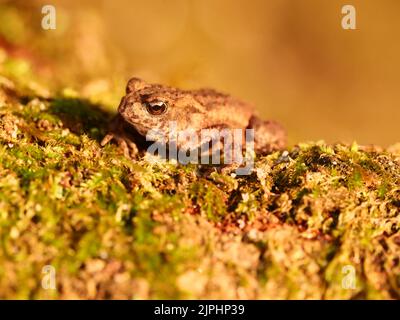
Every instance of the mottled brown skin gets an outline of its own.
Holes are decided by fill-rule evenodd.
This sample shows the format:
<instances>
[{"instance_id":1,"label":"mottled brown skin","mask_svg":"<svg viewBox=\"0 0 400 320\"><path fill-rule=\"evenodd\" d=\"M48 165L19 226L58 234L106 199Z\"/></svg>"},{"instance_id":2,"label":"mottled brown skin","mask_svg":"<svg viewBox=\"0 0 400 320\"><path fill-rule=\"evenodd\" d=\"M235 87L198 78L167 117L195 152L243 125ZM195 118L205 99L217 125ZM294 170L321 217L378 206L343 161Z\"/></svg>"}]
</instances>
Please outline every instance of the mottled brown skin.
<instances>
[{"instance_id":1,"label":"mottled brown skin","mask_svg":"<svg viewBox=\"0 0 400 320\"><path fill-rule=\"evenodd\" d=\"M140 149L145 145L145 136L150 129L157 129L168 135L170 121L176 121L178 130L192 129L197 133L206 128L222 128L239 129L254 128L255 150L257 154L263 154L284 148L286 144L286 132L276 121L264 121L258 118L254 114L252 106L229 95L218 92L212 89L185 90L157 84L149 84L137 78L131 78L128 83L126 89L126 94L122 99L118 109L118 114L111 124L110 133L100 142L103 146L114 138L128 157L135 157ZM151 114L153 106L158 113L162 110L161 114Z\"/></svg>"}]
</instances>

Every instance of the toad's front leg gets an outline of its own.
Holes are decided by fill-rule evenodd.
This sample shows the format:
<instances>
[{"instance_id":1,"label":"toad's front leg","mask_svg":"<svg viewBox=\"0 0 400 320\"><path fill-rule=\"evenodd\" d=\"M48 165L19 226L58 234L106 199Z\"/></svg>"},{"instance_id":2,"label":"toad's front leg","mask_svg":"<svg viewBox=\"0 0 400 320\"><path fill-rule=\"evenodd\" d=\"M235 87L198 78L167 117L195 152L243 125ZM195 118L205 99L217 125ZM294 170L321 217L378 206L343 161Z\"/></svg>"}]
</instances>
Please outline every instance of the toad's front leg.
<instances>
[{"instance_id":1,"label":"toad's front leg","mask_svg":"<svg viewBox=\"0 0 400 320\"><path fill-rule=\"evenodd\" d=\"M126 157L133 159L137 157L139 152L138 148L132 135L127 132L126 127L126 123L122 116L118 114L111 122L109 126L109 132L102 140L100 144L103 146L110 142L111 140L115 140L120 148L123 152Z\"/></svg>"}]
</instances>

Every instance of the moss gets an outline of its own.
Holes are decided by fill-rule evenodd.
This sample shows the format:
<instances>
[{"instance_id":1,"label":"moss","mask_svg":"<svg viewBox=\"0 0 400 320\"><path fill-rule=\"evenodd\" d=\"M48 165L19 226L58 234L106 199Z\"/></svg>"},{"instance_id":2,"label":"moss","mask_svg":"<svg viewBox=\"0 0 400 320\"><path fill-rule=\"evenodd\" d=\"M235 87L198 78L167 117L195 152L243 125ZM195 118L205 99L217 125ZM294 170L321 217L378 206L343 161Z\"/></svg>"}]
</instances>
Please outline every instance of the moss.
<instances>
[{"instance_id":1,"label":"moss","mask_svg":"<svg viewBox=\"0 0 400 320\"><path fill-rule=\"evenodd\" d=\"M79 91L63 90L45 95L25 68L19 67L19 62L7 57L1 68L3 76L0 90L0 298L298 298L396 298L400 296L399 270L400 225L399 221L400 199L400 166L398 153L354 145L315 143L302 143L287 150L256 158L255 171L247 176L234 176L228 167L222 171L215 167L153 162L147 157L134 161L125 158L115 145L99 146L111 116L106 110L110 108L97 97L96 103L83 97ZM43 278L42 267L51 264L56 270L57 290L44 290L40 284ZM347 265L354 267L357 285L355 289L344 289L342 267Z\"/></svg>"},{"instance_id":2,"label":"moss","mask_svg":"<svg viewBox=\"0 0 400 320\"><path fill-rule=\"evenodd\" d=\"M204 179L200 180L195 182L190 186L190 192L189 190L190 197L194 203L194 207L195 206L200 208L200 213L204 215L209 219L213 221L220 221L226 215L227 211L227 195L215 185Z\"/></svg>"}]
</instances>

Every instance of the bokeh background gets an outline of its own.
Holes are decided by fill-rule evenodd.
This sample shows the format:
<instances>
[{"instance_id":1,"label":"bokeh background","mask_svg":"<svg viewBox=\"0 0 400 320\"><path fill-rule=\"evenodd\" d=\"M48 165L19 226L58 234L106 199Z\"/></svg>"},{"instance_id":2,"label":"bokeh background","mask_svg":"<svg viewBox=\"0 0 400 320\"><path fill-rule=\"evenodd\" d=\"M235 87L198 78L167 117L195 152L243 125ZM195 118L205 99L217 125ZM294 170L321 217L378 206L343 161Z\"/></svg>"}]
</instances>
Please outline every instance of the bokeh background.
<instances>
[{"instance_id":1,"label":"bokeh background","mask_svg":"<svg viewBox=\"0 0 400 320\"><path fill-rule=\"evenodd\" d=\"M134 75L145 79L188 88L213 87L232 94L254 104L263 118L279 120L288 129L290 144L303 141L324 139L328 142L354 142L387 146L399 141L400 99L400 0L354 0L348 1L326 0L154 0L147 1L129 0L78 1L0 0L0 59L6 55L29 61L28 65L21 64L21 76L30 67L55 88L69 87L84 93L110 94L105 107L115 110L127 79ZM57 30L46 30L41 29L41 6L52 3L57 9ZM357 30L343 30L341 26L341 7L346 4L354 4L357 14Z\"/></svg>"}]
</instances>

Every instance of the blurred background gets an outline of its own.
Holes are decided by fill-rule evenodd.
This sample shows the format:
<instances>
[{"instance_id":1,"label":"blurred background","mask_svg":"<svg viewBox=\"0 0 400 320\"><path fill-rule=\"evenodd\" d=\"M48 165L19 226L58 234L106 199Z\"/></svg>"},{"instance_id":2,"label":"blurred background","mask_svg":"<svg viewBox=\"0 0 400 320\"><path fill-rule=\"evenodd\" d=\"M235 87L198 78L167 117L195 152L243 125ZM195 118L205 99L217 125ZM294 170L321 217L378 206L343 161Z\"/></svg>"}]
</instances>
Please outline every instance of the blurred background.
<instances>
[{"instance_id":1,"label":"blurred background","mask_svg":"<svg viewBox=\"0 0 400 320\"><path fill-rule=\"evenodd\" d=\"M262 118L278 120L287 128L291 145L300 141L324 139L328 142L357 142L361 144L376 144L387 146L399 141L400 99L400 0L354 0L348 1L326 0L156 0L145 1L129 0L78 1L0 0L0 59L11 56L22 61L19 66L22 78L27 69L31 69L55 89L68 87L95 98L108 94L107 99L101 100L107 108L115 110L123 92L126 80L133 75L152 81L189 88L212 87L232 94L254 104ZM41 29L42 5L53 4L57 12L56 30ZM341 7L350 3L356 8L357 30L343 30ZM7 74L7 69L3 66L1 72Z\"/></svg>"}]
</instances>

